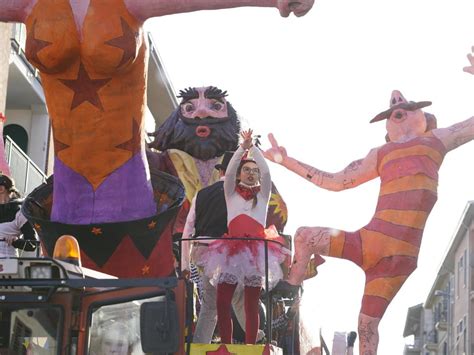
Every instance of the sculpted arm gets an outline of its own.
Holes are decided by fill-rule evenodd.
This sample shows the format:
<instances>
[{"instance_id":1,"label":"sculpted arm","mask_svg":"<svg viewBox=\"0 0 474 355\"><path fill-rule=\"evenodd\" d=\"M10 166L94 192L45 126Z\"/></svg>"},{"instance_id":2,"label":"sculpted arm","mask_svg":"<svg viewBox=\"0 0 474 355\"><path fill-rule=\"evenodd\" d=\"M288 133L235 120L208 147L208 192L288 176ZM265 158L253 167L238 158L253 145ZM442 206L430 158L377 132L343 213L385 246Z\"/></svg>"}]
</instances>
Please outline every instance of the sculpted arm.
<instances>
[{"instance_id":1,"label":"sculpted arm","mask_svg":"<svg viewBox=\"0 0 474 355\"><path fill-rule=\"evenodd\" d=\"M336 173L331 173L323 171L301 162L287 155L285 148L278 145L272 134L268 136L272 144L272 148L264 152L266 158L283 166L309 181L322 188L333 191L339 191L355 187L377 177L378 173L376 168L377 164L377 154L378 148L372 149L366 157L362 159L354 161L341 171Z\"/></svg>"},{"instance_id":2,"label":"sculpted arm","mask_svg":"<svg viewBox=\"0 0 474 355\"><path fill-rule=\"evenodd\" d=\"M302 16L310 10L315 0L300 0L296 1L286 0L125 0L126 5L130 12L143 21L149 18L179 13L183 13L204 10L214 10L249 6L256 7L275 7L279 9L280 13L283 17L287 17L292 11L297 16Z\"/></svg>"},{"instance_id":3,"label":"sculpted arm","mask_svg":"<svg viewBox=\"0 0 474 355\"><path fill-rule=\"evenodd\" d=\"M438 137L449 151L454 149L474 139L474 116L464 121L459 122L449 127L433 130L433 134ZM470 53L466 56L471 64L463 69L467 73L474 75L474 56ZM474 46L471 50L474 51Z\"/></svg>"},{"instance_id":4,"label":"sculpted arm","mask_svg":"<svg viewBox=\"0 0 474 355\"><path fill-rule=\"evenodd\" d=\"M0 0L0 21L3 22L24 22L24 21L31 10L36 0Z\"/></svg>"},{"instance_id":5,"label":"sculpted arm","mask_svg":"<svg viewBox=\"0 0 474 355\"><path fill-rule=\"evenodd\" d=\"M459 122L449 127L445 128L437 129L433 130L433 134L441 140L447 149L449 151L454 149L474 139L474 116L464 121Z\"/></svg>"}]
</instances>

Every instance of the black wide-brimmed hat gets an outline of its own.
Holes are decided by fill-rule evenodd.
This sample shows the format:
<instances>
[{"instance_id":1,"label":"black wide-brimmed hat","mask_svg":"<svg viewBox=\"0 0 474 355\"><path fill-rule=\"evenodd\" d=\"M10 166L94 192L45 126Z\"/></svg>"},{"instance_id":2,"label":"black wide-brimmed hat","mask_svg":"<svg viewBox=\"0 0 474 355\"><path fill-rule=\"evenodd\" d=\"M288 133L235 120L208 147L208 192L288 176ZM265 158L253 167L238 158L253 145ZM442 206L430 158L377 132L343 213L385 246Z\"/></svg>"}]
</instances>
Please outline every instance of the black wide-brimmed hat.
<instances>
[{"instance_id":1,"label":"black wide-brimmed hat","mask_svg":"<svg viewBox=\"0 0 474 355\"><path fill-rule=\"evenodd\" d=\"M418 102L410 101L408 102L401 93L400 91L394 90L391 95L390 102L390 108L387 110L380 113L373 118L370 122L371 123L383 120L389 118L393 111L399 109L403 109L409 111L414 111L421 108L428 106L433 103L429 101L422 101Z\"/></svg>"},{"instance_id":2,"label":"black wide-brimmed hat","mask_svg":"<svg viewBox=\"0 0 474 355\"><path fill-rule=\"evenodd\" d=\"M230 151L226 151L223 156L221 163L215 165L215 169L220 170L226 170L231 159L234 153L235 152Z\"/></svg>"}]
</instances>

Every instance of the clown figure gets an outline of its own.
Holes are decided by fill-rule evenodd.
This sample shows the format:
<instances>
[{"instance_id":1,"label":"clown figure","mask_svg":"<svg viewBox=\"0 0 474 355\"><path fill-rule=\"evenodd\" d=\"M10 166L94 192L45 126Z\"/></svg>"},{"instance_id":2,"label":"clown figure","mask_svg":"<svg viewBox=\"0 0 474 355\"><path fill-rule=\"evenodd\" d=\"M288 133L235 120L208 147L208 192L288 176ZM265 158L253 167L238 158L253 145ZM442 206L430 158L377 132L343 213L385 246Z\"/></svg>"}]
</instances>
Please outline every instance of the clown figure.
<instances>
[{"instance_id":1,"label":"clown figure","mask_svg":"<svg viewBox=\"0 0 474 355\"><path fill-rule=\"evenodd\" d=\"M214 183L219 180L219 172L213 167L221 162L225 151L235 151L238 146L238 140L241 127L240 119L236 111L227 97L227 92L213 86L207 87L190 87L180 91L179 97L181 101L178 107L156 131L150 134L156 139L148 146L153 149L147 151L147 157L151 166L178 177L185 187L186 199L174 226L173 233L178 235L183 232L184 224L191 202L198 191ZM269 225L273 224L279 231L283 231L287 216L286 206L274 185L272 185L270 207L268 211L268 221Z\"/></svg>"}]
</instances>

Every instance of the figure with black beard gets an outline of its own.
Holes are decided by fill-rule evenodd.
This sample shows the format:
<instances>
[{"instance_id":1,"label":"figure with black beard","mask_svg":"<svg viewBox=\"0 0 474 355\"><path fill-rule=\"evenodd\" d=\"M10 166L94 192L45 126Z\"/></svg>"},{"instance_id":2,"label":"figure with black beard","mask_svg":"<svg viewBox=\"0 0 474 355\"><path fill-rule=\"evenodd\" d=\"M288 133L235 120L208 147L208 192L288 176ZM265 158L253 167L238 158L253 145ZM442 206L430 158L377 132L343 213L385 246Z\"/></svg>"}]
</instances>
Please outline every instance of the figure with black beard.
<instances>
[{"instance_id":1,"label":"figure with black beard","mask_svg":"<svg viewBox=\"0 0 474 355\"><path fill-rule=\"evenodd\" d=\"M186 200L178 217L173 232L181 236L191 201L198 191L210 185L219 180L219 172L213 168L216 164L220 164L225 151L233 151L237 149L240 130L240 121L236 111L226 99L227 92L212 86L196 88L192 87L180 91L178 96L181 100L179 106L170 116L157 131L151 134L156 139L148 146L154 150L147 150L147 156L150 166L179 177L185 188ZM287 218L286 205L273 185L268 215L267 219L269 224L274 224L279 231L283 231Z\"/></svg>"}]
</instances>

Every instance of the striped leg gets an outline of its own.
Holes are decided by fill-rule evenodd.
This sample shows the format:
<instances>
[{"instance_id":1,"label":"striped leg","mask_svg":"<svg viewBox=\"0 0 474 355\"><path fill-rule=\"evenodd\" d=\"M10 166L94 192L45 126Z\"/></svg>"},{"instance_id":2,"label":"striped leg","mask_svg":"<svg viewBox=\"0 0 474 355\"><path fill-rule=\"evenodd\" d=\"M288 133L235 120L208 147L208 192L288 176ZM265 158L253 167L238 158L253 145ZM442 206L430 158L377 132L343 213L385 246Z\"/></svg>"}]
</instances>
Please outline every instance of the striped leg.
<instances>
[{"instance_id":1,"label":"striped leg","mask_svg":"<svg viewBox=\"0 0 474 355\"><path fill-rule=\"evenodd\" d=\"M379 340L378 329L378 325L391 301L398 292L410 274L416 269L417 257L400 255L383 257L372 267L365 271L366 275L366 282L360 315L359 316L359 340L360 354L368 355L377 354L377 349Z\"/></svg>"}]
</instances>

